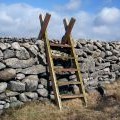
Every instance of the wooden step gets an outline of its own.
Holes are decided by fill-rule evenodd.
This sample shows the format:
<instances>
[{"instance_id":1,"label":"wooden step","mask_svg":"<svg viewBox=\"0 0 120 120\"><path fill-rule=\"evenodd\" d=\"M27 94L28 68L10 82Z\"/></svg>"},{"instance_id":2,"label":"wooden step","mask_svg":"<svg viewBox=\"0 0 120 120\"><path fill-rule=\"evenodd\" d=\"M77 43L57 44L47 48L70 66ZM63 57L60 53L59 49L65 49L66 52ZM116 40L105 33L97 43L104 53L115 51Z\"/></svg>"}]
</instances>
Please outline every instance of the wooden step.
<instances>
[{"instance_id":1,"label":"wooden step","mask_svg":"<svg viewBox=\"0 0 120 120\"><path fill-rule=\"evenodd\" d=\"M83 94L75 95L70 95L62 94L64 95L60 95L61 100L62 99L66 99L75 98L79 98L84 97Z\"/></svg>"},{"instance_id":2,"label":"wooden step","mask_svg":"<svg viewBox=\"0 0 120 120\"><path fill-rule=\"evenodd\" d=\"M55 59L60 59L65 60L72 59L76 59L73 57L67 56L69 57L65 56L58 56L52 55L52 58Z\"/></svg>"},{"instance_id":3,"label":"wooden step","mask_svg":"<svg viewBox=\"0 0 120 120\"><path fill-rule=\"evenodd\" d=\"M58 82L58 86L70 85L75 84L82 84L78 81L63 81L65 82L58 81L57 84Z\"/></svg>"},{"instance_id":4,"label":"wooden step","mask_svg":"<svg viewBox=\"0 0 120 120\"><path fill-rule=\"evenodd\" d=\"M55 47L67 48L71 48L71 46L67 44L54 43L50 43L50 46Z\"/></svg>"},{"instance_id":5,"label":"wooden step","mask_svg":"<svg viewBox=\"0 0 120 120\"><path fill-rule=\"evenodd\" d=\"M75 68L58 68L56 67L54 68L55 72L74 72L78 70Z\"/></svg>"}]
</instances>

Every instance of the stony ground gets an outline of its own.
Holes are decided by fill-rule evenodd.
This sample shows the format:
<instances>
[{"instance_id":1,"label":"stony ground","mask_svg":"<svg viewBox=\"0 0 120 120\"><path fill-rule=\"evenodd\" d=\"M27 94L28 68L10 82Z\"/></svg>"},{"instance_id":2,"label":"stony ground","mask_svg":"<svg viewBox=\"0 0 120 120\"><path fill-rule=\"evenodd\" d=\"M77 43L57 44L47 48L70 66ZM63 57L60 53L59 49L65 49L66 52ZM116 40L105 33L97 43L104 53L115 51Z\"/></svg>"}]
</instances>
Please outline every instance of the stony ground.
<instances>
[{"instance_id":1,"label":"stony ground","mask_svg":"<svg viewBox=\"0 0 120 120\"><path fill-rule=\"evenodd\" d=\"M75 99L67 101L64 101L63 104L64 108L63 111L61 111L51 102L36 102L25 104L27 105L20 108L7 110L5 114L0 118L0 120L120 120L120 82L115 83L111 85L105 85L106 95L105 97L100 97L99 93L95 92L89 93L91 94L87 95L88 99L88 107L84 107L79 99Z\"/></svg>"}]
</instances>

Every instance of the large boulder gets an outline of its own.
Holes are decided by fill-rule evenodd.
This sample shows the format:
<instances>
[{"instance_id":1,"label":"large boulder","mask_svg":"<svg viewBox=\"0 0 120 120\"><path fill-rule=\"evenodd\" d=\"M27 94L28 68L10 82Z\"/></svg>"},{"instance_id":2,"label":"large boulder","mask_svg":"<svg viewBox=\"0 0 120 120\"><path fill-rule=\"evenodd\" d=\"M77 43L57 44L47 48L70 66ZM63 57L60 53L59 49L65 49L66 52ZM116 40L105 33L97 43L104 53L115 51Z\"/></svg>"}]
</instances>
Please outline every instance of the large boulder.
<instances>
[{"instance_id":1,"label":"large boulder","mask_svg":"<svg viewBox=\"0 0 120 120\"><path fill-rule=\"evenodd\" d=\"M32 65L36 63L36 59L32 58L31 58L27 60L20 60L17 58L12 58L5 60L6 65L12 68L25 68L33 66Z\"/></svg>"},{"instance_id":2,"label":"large boulder","mask_svg":"<svg viewBox=\"0 0 120 120\"><path fill-rule=\"evenodd\" d=\"M38 47L35 45L31 45L28 43L24 43L22 46L24 47L29 51L35 56L38 54Z\"/></svg>"},{"instance_id":3,"label":"large boulder","mask_svg":"<svg viewBox=\"0 0 120 120\"><path fill-rule=\"evenodd\" d=\"M94 72L95 70L95 63L94 59L90 56L88 57L84 60L84 64L83 62L80 67L82 72L87 72L85 71Z\"/></svg>"},{"instance_id":4,"label":"large boulder","mask_svg":"<svg viewBox=\"0 0 120 120\"><path fill-rule=\"evenodd\" d=\"M10 81L10 86L9 84L10 90L14 91L19 92L25 91L25 84L20 82L12 81Z\"/></svg>"},{"instance_id":5,"label":"large boulder","mask_svg":"<svg viewBox=\"0 0 120 120\"><path fill-rule=\"evenodd\" d=\"M18 72L20 72L27 75L32 74L36 74L45 73L46 71L46 67L40 64L41 65L35 65L31 67L23 69Z\"/></svg>"},{"instance_id":6,"label":"large boulder","mask_svg":"<svg viewBox=\"0 0 120 120\"><path fill-rule=\"evenodd\" d=\"M11 79L14 78L15 78L16 74L16 70L9 68L8 69L2 70L0 72L0 80L6 81Z\"/></svg>"},{"instance_id":7,"label":"large boulder","mask_svg":"<svg viewBox=\"0 0 120 120\"><path fill-rule=\"evenodd\" d=\"M16 55L18 59L19 58L21 60L25 60L30 58L29 52L23 47L21 47L21 49L16 51Z\"/></svg>"},{"instance_id":8,"label":"large boulder","mask_svg":"<svg viewBox=\"0 0 120 120\"><path fill-rule=\"evenodd\" d=\"M4 58L5 59L6 59L10 58L15 57L15 51L13 50L7 49L3 52Z\"/></svg>"},{"instance_id":9,"label":"large boulder","mask_svg":"<svg viewBox=\"0 0 120 120\"><path fill-rule=\"evenodd\" d=\"M23 80L22 82L26 84L26 91L32 92L30 91L36 91L37 89L38 84L38 80L39 80L37 75L30 75L24 79Z\"/></svg>"},{"instance_id":10,"label":"large boulder","mask_svg":"<svg viewBox=\"0 0 120 120\"><path fill-rule=\"evenodd\" d=\"M19 43L18 42L14 42L13 44L12 42L12 48L16 50L20 50L21 49Z\"/></svg>"},{"instance_id":11,"label":"large boulder","mask_svg":"<svg viewBox=\"0 0 120 120\"><path fill-rule=\"evenodd\" d=\"M5 91L7 87L7 83L3 82L1 83L0 84L0 93L4 92Z\"/></svg>"}]
</instances>

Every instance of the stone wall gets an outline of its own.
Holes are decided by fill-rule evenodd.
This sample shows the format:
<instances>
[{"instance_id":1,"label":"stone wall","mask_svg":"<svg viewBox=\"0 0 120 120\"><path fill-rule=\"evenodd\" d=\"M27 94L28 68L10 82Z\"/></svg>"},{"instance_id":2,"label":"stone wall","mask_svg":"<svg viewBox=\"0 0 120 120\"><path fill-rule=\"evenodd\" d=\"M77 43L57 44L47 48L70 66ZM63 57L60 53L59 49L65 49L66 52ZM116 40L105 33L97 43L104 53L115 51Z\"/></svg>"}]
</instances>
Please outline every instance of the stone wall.
<instances>
[{"instance_id":1,"label":"stone wall","mask_svg":"<svg viewBox=\"0 0 120 120\"><path fill-rule=\"evenodd\" d=\"M47 70L46 55L45 56L44 42L40 40L38 40L34 38L29 39L21 38L22 39L14 38L0 38L0 112L10 107L20 106L26 102L34 100L46 100L49 98L53 99L54 97L53 92L51 87L51 83L49 80L49 74ZM80 40L76 42L75 43L75 47L81 69L82 74L86 90L88 92L96 88L98 84L98 83L102 85L105 83L111 83L118 79L120 76L120 42L111 42L109 43L105 42ZM63 78L60 77L59 80L64 81L73 80L77 79L73 72L63 76ZM60 54L67 56L67 55L64 51L63 53L55 50L54 49L52 53L57 55ZM76 85L72 86L74 93L77 89Z\"/></svg>"}]
</instances>

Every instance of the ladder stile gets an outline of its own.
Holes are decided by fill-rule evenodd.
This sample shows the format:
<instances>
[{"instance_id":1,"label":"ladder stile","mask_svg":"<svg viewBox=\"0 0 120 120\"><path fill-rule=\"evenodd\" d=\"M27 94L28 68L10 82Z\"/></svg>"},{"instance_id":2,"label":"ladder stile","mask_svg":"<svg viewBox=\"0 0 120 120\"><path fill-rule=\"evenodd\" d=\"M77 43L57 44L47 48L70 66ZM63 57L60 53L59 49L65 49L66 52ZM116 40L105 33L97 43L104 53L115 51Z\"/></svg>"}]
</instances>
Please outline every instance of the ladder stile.
<instances>
[{"instance_id":1,"label":"ladder stile","mask_svg":"<svg viewBox=\"0 0 120 120\"><path fill-rule=\"evenodd\" d=\"M41 26L41 29L39 33L38 39L40 39L44 40L45 48L47 59L47 61L49 69L50 74L50 78L52 82L52 87L54 92L55 100L57 104L61 111L62 109L62 103L61 99L64 99L83 98L86 105L87 105L87 102L85 90L83 82L81 73L80 72L80 68L78 62L77 55L76 57L75 49L73 44L73 40L71 36L71 32L73 28L74 24L76 20L73 18L72 17L68 25L68 23L67 19L64 19L63 21L65 29L65 34L62 39L61 43L54 43L49 41L47 34L47 28L49 21L51 17L51 15L47 13L44 19L43 18L42 13L39 17ZM78 85L79 87L80 94L60 94L59 87L61 86L65 86L67 85ZM61 72L74 72L76 76L77 80L78 81L64 81L62 82L57 80L57 76L55 76L59 73L63 73ZM74 67L70 66L69 68L62 68L54 66L54 60L56 60L59 59L65 62L68 60L72 61L74 63ZM52 50L53 48L60 49L66 49L71 51L69 56L56 56L52 54Z\"/></svg>"}]
</instances>

